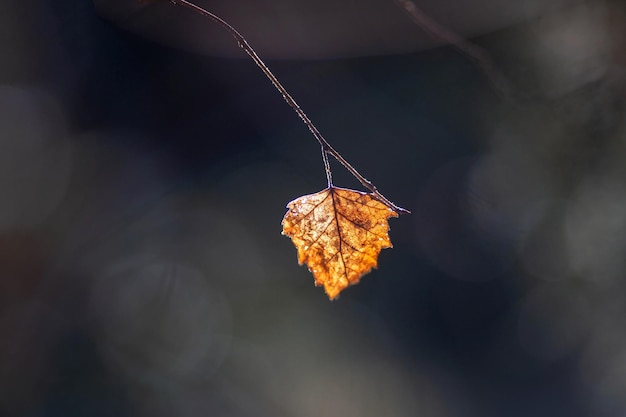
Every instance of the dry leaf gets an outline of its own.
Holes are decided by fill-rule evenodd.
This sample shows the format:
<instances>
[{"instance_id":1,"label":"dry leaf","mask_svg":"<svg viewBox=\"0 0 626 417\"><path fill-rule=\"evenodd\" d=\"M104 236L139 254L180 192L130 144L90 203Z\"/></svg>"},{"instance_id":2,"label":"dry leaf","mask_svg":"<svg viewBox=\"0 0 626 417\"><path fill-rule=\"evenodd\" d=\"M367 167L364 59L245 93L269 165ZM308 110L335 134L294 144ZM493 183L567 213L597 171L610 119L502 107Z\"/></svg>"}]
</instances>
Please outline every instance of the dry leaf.
<instances>
[{"instance_id":1,"label":"dry leaf","mask_svg":"<svg viewBox=\"0 0 626 417\"><path fill-rule=\"evenodd\" d=\"M287 204L288 211L283 218L283 234L291 238L298 251L298 260L300 264L306 263L315 278L315 285L324 285L325 290L330 299L335 299L344 288L359 281L361 277L377 265L377 259L381 249L392 247L388 234L389 227L387 221L388 217L397 217L398 214L369 194L333 186L317 193L300 197Z\"/></svg>"}]
</instances>

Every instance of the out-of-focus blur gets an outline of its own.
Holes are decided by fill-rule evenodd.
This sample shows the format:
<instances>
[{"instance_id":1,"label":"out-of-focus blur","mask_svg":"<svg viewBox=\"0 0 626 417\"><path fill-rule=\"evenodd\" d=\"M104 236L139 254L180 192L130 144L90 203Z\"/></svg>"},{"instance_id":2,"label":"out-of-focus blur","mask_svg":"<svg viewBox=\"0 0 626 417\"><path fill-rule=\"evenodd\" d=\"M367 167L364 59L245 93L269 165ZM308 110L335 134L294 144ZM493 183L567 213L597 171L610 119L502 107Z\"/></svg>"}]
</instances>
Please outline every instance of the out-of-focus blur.
<instances>
[{"instance_id":1,"label":"out-of-focus blur","mask_svg":"<svg viewBox=\"0 0 626 417\"><path fill-rule=\"evenodd\" d=\"M535 2L511 2L534 12L493 26L494 31L472 40L488 52L512 89L503 96L474 63L450 47L381 56L362 45L350 59L268 61L269 65L335 148L392 200L413 213L390 221L393 249L381 252L378 269L330 303L305 267L298 267L294 245L279 233L286 202L326 186L319 147L302 123L251 61L197 55L150 41L122 29L128 22L105 20L92 3L75 0L0 2L0 297L0 416L253 416L344 417L382 416L461 417L624 416L626 405L626 7L617 0L567 2L539 11ZM333 164L336 185L359 188L338 164ZM471 18L479 15L470 2L456 2ZM186 15L170 3L163 11Z\"/></svg>"}]
</instances>

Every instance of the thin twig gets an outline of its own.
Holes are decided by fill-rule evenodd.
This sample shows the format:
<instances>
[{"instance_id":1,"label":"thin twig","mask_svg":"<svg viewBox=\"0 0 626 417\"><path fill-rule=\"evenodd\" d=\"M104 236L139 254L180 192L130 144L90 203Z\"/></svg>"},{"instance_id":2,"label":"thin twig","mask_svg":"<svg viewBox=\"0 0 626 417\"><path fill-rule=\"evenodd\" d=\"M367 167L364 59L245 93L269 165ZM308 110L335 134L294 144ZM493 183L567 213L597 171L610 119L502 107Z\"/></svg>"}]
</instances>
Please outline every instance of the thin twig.
<instances>
[{"instance_id":1,"label":"thin twig","mask_svg":"<svg viewBox=\"0 0 626 417\"><path fill-rule=\"evenodd\" d=\"M514 90L509 80L497 69L488 53L482 48L466 40L456 33L446 28L435 21L425 13L411 0L394 0L407 14L413 21L418 26L427 34L436 41L440 41L453 46L470 59L480 68L498 92L508 99L512 97Z\"/></svg>"},{"instance_id":2,"label":"thin twig","mask_svg":"<svg viewBox=\"0 0 626 417\"><path fill-rule=\"evenodd\" d=\"M230 33L235 39L240 47L248 54L281 94L284 99L293 109L307 126L322 148L322 156L326 173L328 185L332 187L332 177L328 160L327 155L330 154L345 168L366 188L370 191L373 196L393 210L402 213L410 213L409 211L396 205L382 195L372 183L364 177L335 150L326 140L305 113L278 80L245 39L234 27L218 16L199 6L186 0L169 0L174 4L179 4L203 15L211 19L220 25Z\"/></svg>"}]
</instances>

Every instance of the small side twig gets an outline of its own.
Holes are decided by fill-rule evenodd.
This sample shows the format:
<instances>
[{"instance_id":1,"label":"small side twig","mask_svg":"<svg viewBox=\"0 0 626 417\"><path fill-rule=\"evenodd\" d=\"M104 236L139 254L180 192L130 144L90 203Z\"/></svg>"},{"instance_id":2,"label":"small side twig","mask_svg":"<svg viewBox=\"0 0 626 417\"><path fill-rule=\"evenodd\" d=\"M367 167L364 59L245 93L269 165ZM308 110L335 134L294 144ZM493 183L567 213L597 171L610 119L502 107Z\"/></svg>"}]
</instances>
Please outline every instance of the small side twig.
<instances>
[{"instance_id":1,"label":"small side twig","mask_svg":"<svg viewBox=\"0 0 626 417\"><path fill-rule=\"evenodd\" d=\"M278 80L241 34L232 26L220 17L197 5L187 0L170 0L173 4L183 6L195 11L219 24L231 34L235 39L240 47L247 53L272 83L289 105L294 110L309 129L321 146L323 161L329 188L333 186L330 166L327 155L331 155L359 181L364 187L368 189L373 196L393 210L405 214L411 213L409 211L396 205L382 195L372 183L364 177L350 164L329 144L306 114Z\"/></svg>"}]
</instances>

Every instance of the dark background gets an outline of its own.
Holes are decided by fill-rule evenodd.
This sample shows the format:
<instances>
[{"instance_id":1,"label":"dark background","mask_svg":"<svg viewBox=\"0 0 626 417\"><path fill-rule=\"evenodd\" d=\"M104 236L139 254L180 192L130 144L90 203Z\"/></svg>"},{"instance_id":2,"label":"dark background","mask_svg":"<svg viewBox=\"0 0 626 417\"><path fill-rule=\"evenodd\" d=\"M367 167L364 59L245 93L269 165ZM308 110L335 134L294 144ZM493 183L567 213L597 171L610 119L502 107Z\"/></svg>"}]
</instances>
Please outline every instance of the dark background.
<instances>
[{"instance_id":1,"label":"dark background","mask_svg":"<svg viewBox=\"0 0 626 417\"><path fill-rule=\"evenodd\" d=\"M0 336L0 415L5 416L508 416L622 416L626 411L625 257L626 241L626 133L624 121L624 8L618 1L583 2L474 40L488 51L510 84L494 86L478 66L450 46L407 54L325 60L272 60L267 63L331 143L390 199L414 213L390 221L393 249L381 252L378 268L330 303L309 272L297 264L295 247L280 233L286 202L326 187L319 145L251 60L202 56L150 42L99 17L90 1L40 1L3 3L0 7ZM333 164L337 186L360 187L338 164Z\"/></svg>"}]
</instances>

